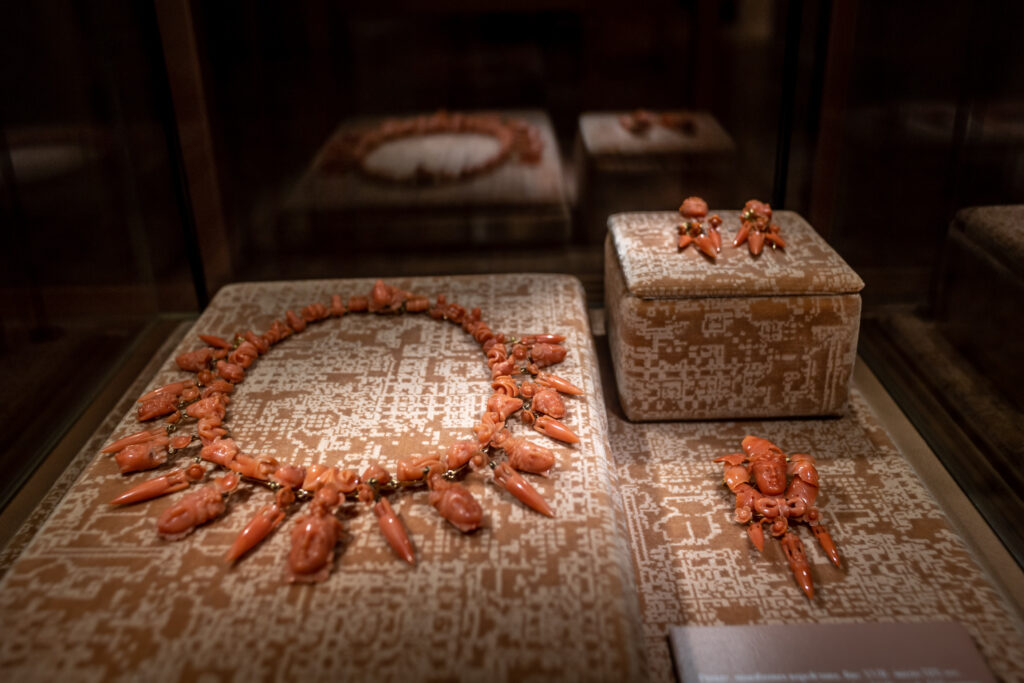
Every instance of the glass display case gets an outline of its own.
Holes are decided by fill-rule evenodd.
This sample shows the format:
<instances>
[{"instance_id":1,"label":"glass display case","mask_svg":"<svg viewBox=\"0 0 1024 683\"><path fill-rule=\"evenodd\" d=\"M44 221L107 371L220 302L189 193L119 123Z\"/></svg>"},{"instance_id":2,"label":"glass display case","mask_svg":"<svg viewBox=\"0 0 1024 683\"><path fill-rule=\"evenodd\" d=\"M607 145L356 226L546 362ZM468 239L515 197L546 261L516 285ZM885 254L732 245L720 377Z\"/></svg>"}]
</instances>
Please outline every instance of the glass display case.
<instances>
[{"instance_id":1,"label":"glass display case","mask_svg":"<svg viewBox=\"0 0 1024 683\"><path fill-rule=\"evenodd\" d=\"M0 107L0 201L6 241L0 365L3 369L1 524L0 596L34 595L24 574L38 558L41 526L86 555L63 518L90 508L81 485L97 474L96 445L122 430L135 393L149 388L199 332L229 336L242 329L191 330L196 319L242 326L268 300L290 308L289 292L325 296L312 281L384 280L434 297L444 288L501 319L503 305L545 329L509 330L537 334L569 329L570 363L592 394L576 410L593 460L579 471L598 480L557 483L610 513L557 522L622 553L595 564L594 574L628 598L592 608L612 626L581 631L581 644L614 643L606 666L625 677L670 678L666 625L961 619L998 677L1024 676L1020 649L1024 428L1022 413L1024 205L1024 53L1015 47L1022 9L956 2L652 0L635 4L530 1L523 4L385 1L363 6L315 0L284 5L171 0L132 4L104 2L44 2L2 11L3 101ZM717 415L707 420L631 423L617 393L620 350L605 333L619 282L605 277L618 255L608 227L613 214L677 211L683 199L696 194L729 221L753 198L805 221L862 283L855 316L843 322L856 356L852 394L839 386L839 416ZM740 597L715 585L709 566L728 557L759 572L786 574L781 551L702 550L709 538L742 532L727 519L731 502L713 458L737 450L747 429L776 435L783 450L820 449L823 500L850 569L836 570L813 558L826 590L817 603ZM677 389L687 395L741 391L727 382L757 371L760 355L731 365L703 327L676 356L663 356L673 334L644 333L672 367L699 359L723 378ZM489 626L445 623L447 601L437 599L437 629L469 639L454 659L474 675L489 675L479 648L501 648ZM816 387L825 342L812 325L801 340L810 350L785 359L802 370L777 370L772 389L790 381ZM674 247L666 253L670 268L712 268L715 259ZM759 327L749 353L770 355L781 325ZM919 581L907 605L877 587ZM587 562L583 544L558 532L569 561ZM201 656L173 676L201 675L210 660ZM473 588L504 589L499 578L474 575ZM555 662L542 660L540 678L565 677ZM755 268L793 248L768 246ZM451 396L437 403L443 412L466 402ZM381 329L367 334L386 346L394 341ZM286 411L296 434L302 408ZM836 291L825 281L807 300ZM570 666L604 666L581 655ZM526 675L505 667L495 680ZM382 633L406 633L370 619ZM0 661L25 665L11 650Z\"/></svg>"}]
</instances>

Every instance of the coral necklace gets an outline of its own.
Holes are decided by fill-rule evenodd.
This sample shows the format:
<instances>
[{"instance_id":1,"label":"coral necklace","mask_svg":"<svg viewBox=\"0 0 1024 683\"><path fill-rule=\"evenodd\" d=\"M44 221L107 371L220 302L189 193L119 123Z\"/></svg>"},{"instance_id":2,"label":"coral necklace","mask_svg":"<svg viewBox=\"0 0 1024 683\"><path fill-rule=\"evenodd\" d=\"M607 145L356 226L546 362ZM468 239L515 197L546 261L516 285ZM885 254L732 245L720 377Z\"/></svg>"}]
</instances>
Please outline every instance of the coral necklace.
<instances>
[{"instance_id":1,"label":"coral necklace","mask_svg":"<svg viewBox=\"0 0 1024 683\"><path fill-rule=\"evenodd\" d=\"M290 581L317 582L329 577L335 548L343 533L336 511L345 500L372 505L385 540L404 561L415 564L414 547L385 495L411 488L429 488L429 501L443 517L462 532L471 532L481 526L482 510L473 495L457 481L469 471L491 471L495 482L529 507L544 515L554 516L549 505L518 471L545 475L556 461L552 450L511 434L505 422L514 415L546 436L570 444L580 439L560 421L567 411L561 394L581 395L583 390L541 369L560 362L567 356L561 335L535 334L514 338L492 331L475 307L471 312L439 295L432 306L429 300L378 281L368 296L332 297L330 306L314 302L297 314L290 309L261 336L247 329L230 340L210 335L199 335L206 346L177 356L177 367L196 376L149 391L139 399L137 418L142 422L165 417L164 425L131 434L108 445L101 452L114 454L122 474L155 468L179 451L202 445L191 464L140 484L110 501L114 506L136 503L184 489L206 478L208 462L228 472L178 500L158 517L158 533L167 540L177 540L225 513L227 500L243 481L275 491L275 501L263 507L236 538L225 557L232 564L268 536L300 502L311 501L308 511L292 527L287 576ZM362 473L323 465L298 466L244 453L230 436L224 423L233 390L251 366L275 344L319 321L361 311L379 314L426 313L432 318L458 324L482 347L492 374L492 392L478 423L473 428L475 438L451 444L443 453L400 460L394 474L374 463ZM181 434L194 419L195 434Z\"/></svg>"},{"instance_id":2,"label":"coral necklace","mask_svg":"<svg viewBox=\"0 0 1024 683\"><path fill-rule=\"evenodd\" d=\"M330 174L357 171L367 178L383 182L426 185L463 181L488 173L511 159L530 165L537 165L542 159L544 145L538 129L521 119L505 119L495 114L476 114L450 113L442 110L432 114L406 119L387 119L371 129L334 138L328 144L318 163L319 171ZM413 174L405 175L368 166L367 159L372 152L386 143L402 138L441 134L443 133L459 134L472 133L493 137L498 143L496 152L487 158L454 171L445 171L417 166Z\"/></svg>"}]
</instances>

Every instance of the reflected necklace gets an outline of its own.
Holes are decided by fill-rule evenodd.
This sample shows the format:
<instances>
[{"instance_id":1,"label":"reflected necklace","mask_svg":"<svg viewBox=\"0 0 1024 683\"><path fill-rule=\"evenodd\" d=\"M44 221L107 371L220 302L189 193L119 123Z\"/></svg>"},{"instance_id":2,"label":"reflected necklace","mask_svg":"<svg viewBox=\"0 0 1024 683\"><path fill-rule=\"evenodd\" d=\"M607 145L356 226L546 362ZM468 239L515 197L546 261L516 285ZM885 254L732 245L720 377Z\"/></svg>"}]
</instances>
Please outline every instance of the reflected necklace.
<instances>
[{"instance_id":1,"label":"reflected necklace","mask_svg":"<svg viewBox=\"0 0 1024 683\"><path fill-rule=\"evenodd\" d=\"M543 144L537 129L521 119L505 119L493 114L473 114L451 113L442 110L433 114L404 119L387 119L371 129L358 133L347 133L334 138L329 142L318 164L319 169L326 173L345 173L354 169L367 178L384 182L429 185L468 180L492 171L513 157L526 164L538 164L542 158ZM445 133L457 134L474 133L493 137L498 143L498 148L491 156L453 172L429 168L419 165L411 175L402 175L368 166L366 162L371 152L386 143L402 138L441 134Z\"/></svg>"}]
</instances>

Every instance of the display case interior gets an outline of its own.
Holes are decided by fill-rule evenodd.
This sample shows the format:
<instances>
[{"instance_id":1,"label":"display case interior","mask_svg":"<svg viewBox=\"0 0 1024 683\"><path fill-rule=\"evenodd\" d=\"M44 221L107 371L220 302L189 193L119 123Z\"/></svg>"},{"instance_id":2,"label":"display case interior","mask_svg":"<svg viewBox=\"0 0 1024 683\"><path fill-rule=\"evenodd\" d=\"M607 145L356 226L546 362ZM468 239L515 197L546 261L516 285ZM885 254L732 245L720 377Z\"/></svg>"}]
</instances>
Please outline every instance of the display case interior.
<instances>
[{"instance_id":1,"label":"display case interior","mask_svg":"<svg viewBox=\"0 0 1024 683\"><path fill-rule=\"evenodd\" d=\"M265 291L281 305L289 291L330 296L316 281L450 283L486 309L509 299L516 331L523 320L570 326L583 353L569 359L597 393L585 411L587 454L558 493L560 505L601 505L600 522L616 552L596 563L597 574L631 595L601 608L620 635L611 671L666 680L671 674L664 634L671 624L960 619L997 675L1019 678L1024 565L1021 391L1021 256L1024 252L1024 53L1015 48L1024 8L957 1L647 0L632 5L539 0L516 4L387 0L369 5L307 0L286 5L184 0L77 3L54 0L0 11L0 217L5 245L0 283L0 546L0 602L21 609L14 585L45 597L49 579L73 592L78 568L56 578L45 559L59 557L63 567L114 561L79 525L118 537L146 576L132 578L140 607L153 607L147 576L187 584L169 568L195 561L147 537L140 524L125 531L79 478L110 490L121 475L100 471L99 443L124 428L132 401L169 370L173 350L201 333L231 336L240 329L192 329L196 320L241 321L265 304L232 293ZM624 330L616 306L706 308L719 317L743 318L721 276L742 254L756 304L772 298L770 279L802 267L800 249L771 243L756 257L723 232L728 259L673 245L682 200L699 194L732 222L753 199L806 226L849 272L799 294L801 307L844 296L841 342L800 347L815 331L786 334L786 321L739 322L753 337L711 359L715 329L680 333L663 322ZM729 517L734 503L715 458L737 452L750 432L818 459L823 511L849 565L835 569L814 545L807 551L820 591L811 603L796 588L776 545L759 554ZM668 403L698 405L720 391L719 412L638 414L617 366L628 335L651 356L628 369L641 377L662 362L704 357L700 382ZM631 214L664 218L667 264L687 269L683 295L627 288L631 270L661 263L638 247L613 247L615 227ZM777 407L823 378L822 363L843 369L828 399L786 412ZM50 603L54 634L94 607L106 618L104 593L89 607ZM785 345L785 380L764 379L763 350ZM572 519L556 521L547 552L566 547ZM418 395L424 388L404 379L374 397ZM373 337L384 346L427 333L414 327ZM442 391L437 410L482 410ZM24 664L13 645L0 647L0 667ZM524 572L516 582L547 591L550 581ZM587 642L600 648L601 627L587 622ZM196 562L199 574L223 578L213 562ZM357 546L342 561L364 571ZM578 537L571 563L589 562ZM542 657L537 671L556 671L558 662ZM427 547L451 541L428 533ZM478 576L471 588L499 587ZM711 569L725 566L730 588ZM306 604L293 614L316 621ZM488 545L479 557L505 556ZM149 565L151 551L170 564ZM140 649L124 661L148 661Z\"/></svg>"}]
</instances>

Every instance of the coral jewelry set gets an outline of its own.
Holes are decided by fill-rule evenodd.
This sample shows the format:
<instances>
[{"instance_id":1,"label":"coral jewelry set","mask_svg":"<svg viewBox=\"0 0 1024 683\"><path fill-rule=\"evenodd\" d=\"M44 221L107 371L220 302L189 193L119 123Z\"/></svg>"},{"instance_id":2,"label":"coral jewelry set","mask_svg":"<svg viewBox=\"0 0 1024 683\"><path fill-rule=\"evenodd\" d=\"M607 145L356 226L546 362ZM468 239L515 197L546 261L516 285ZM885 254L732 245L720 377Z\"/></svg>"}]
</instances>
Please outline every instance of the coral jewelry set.
<instances>
[{"instance_id":1,"label":"coral jewelry set","mask_svg":"<svg viewBox=\"0 0 1024 683\"><path fill-rule=\"evenodd\" d=\"M515 416L541 434L566 444L578 443L578 436L561 421L568 413L562 395L581 396L582 389L542 369L561 362L566 357L565 336L550 334L530 334L514 337L492 331L477 307L469 311L439 295L435 302L378 281L368 296L332 297L329 304L316 302L273 322L261 336L247 329L228 340L218 336L199 335L205 346L176 357L177 367L196 376L154 389L139 398L137 418L143 422L164 417L165 424L120 438L102 450L113 454L122 474L157 468L180 451L192 450L192 463L133 487L110 502L114 505L133 504L184 489L207 478L207 462L227 472L203 487L180 497L156 522L160 537L177 541L224 514L230 497L243 482L273 490L275 499L260 510L226 551L225 560L231 564L253 549L302 502L311 501L307 511L291 527L287 578L294 582L317 582L327 579L344 529L336 513L345 501L372 507L384 537L398 556L411 564L415 561L412 543L386 496L401 491L426 487L430 504L458 530L470 533L481 526L483 512L479 503L459 481L472 472L486 474L496 485L542 515L553 516L552 508L519 472L545 476L555 464L555 452L509 431L506 422ZM251 366L274 346L313 323L363 312L387 315L424 313L432 319L457 324L481 346L492 378L491 393L477 424L471 428L475 438L453 443L438 452L399 460L394 472L375 462L362 473L336 466L286 464L266 456L247 454L229 435L225 421L232 394Z\"/></svg>"},{"instance_id":2,"label":"coral jewelry set","mask_svg":"<svg viewBox=\"0 0 1024 683\"><path fill-rule=\"evenodd\" d=\"M158 468L179 452L190 451L191 463L133 487L110 502L117 506L137 503L183 490L208 478L211 464L225 472L204 486L182 496L160 515L156 527L162 539L178 540L226 513L231 496L243 483L269 489L275 495L241 531L224 556L232 564L253 549L305 501L310 505L292 524L286 576L292 582L326 581L334 563L335 549L346 533L337 512L343 504L372 507L384 539L402 560L415 564L413 544L387 496L426 488L428 501L446 521L465 534L480 528L484 514L479 503L460 481L468 476L485 476L534 511L553 518L553 509L521 473L546 476L557 460L551 449L511 433L509 423L513 417L544 436L569 445L580 440L562 421L568 413L564 396L581 396L584 390L543 369L566 359L565 336L554 334L526 334L519 337L493 332L477 307L469 310L438 295L435 301L377 281L368 296L332 296L329 304L315 302L273 321L261 336L247 329L228 338L199 334L204 346L176 357L177 367L195 376L151 390L139 398L137 417L142 422L163 418L164 424L120 438L102 450L113 455L122 474ZM457 324L480 345L490 371L492 392L470 438L452 443L435 453L400 459L393 471L376 462L360 473L340 466L284 464L271 457L245 453L229 434L225 420L235 387L259 358L277 344L311 324L364 312L385 316L422 313L433 319ZM795 522L809 526L833 564L840 566L839 554L815 507L819 483L813 457L802 454L788 457L776 446L763 438L748 436L742 442L743 453L716 458L724 465L724 482L736 496L735 521L745 525L756 549L764 549L765 531L779 539L796 582L809 599L813 597L813 583L802 543L789 527ZM690 196L681 205L680 250L692 244L713 260L721 247L719 215L709 217L705 200ZM768 205L752 199L744 208L734 247L746 241L753 256L759 254L766 241L773 247L785 247Z\"/></svg>"},{"instance_id":3,"label":"coral jewelry set","mask_svg":"<svg viewBox=\"0 0 1024 683\"><path fill-rule=\"evenodd\" d=\"M690 197L684 200L678 211L685 218L678 226L679 237L677 249L682 250L692 244L713 261L721 250L722 239L718 229L722 224L722 218L716 213L707 218L708 208L706 201L699 197ZM760 255L766 242L773 248L783 248L787 245L780 235L780 227L772 221L772 210L770 205L756 200L750 200L745 204L740 216L741 226L734 239L733 246L738 247L747 242L750 253L754 256Z\"/></svg>"}]
</instances>

